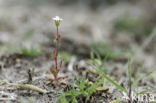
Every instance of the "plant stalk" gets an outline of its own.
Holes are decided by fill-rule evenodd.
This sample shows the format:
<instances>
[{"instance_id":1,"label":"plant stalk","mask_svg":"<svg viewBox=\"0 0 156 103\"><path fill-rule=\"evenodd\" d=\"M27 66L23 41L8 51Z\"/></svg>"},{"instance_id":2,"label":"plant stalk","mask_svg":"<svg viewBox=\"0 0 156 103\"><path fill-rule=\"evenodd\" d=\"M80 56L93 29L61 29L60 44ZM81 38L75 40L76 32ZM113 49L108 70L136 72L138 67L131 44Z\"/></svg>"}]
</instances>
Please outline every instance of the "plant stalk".
<instances>
[{"instance_id":1,"label":"plant stalk","mask_svg":"<svg viewBox=\"0 0 156 103\"><path fill-rule=\"evenodd\" d=\"M55 66L56 72L60 71L58 69L58 55L59 43L59 39L60 39L59 35L58 26L56 26L56 30L57 28L56 33L57 34L56 41L56 46L55 53L56 51L55 56ZM57 74L55 78L56 80L57 78Z\"/></svg>"}]
</instances>

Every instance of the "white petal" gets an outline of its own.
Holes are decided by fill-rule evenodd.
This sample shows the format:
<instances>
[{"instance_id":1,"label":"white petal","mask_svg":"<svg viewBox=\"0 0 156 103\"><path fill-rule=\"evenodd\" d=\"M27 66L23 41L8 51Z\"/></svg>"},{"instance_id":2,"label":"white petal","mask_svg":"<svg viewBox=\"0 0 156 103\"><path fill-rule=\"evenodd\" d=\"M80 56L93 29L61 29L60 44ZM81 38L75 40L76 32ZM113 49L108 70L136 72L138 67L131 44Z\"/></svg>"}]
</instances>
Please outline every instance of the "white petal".
<instances>
[{"instance_id":1,"label":"white petal","mask_svg":"<svg viewBox=\"0 0 156 103\"><path fill-rule=\"evenodd\" d=\"M52 19L56 21L57 20L58 21L62 21L63 19L58 16L56 16Z\"/></svg>"}]
</instances>

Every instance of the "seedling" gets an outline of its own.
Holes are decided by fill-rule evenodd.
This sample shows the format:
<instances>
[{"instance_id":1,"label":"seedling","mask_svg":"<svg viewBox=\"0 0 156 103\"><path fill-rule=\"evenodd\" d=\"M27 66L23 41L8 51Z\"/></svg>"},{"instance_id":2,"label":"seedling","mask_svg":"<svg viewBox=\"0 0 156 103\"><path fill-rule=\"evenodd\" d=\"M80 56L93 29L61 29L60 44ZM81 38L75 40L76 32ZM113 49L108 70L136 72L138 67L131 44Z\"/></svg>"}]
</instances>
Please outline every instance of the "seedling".
<instances>
[{"instance_id":1,"label":"seedling","mask_svg":"<svg viewBox=\"0 0 156 103\"><path fill-rule=\"evenodd\" d=\"M53 77L49 76L51 77L47 76L47 78L50 80L52 80L52 84L55 85L59 84L60 82L58 81L67 77L65 76L63 76L59 77L58 75L60 70L62 66L62 61L61 59L58 63L58 52L59 46L61 35L59 33L59 28L60 22L64 19L62 19L58 16L56 16L56 17L52 19L55 21L56 29L56 37L54 41L55 44L56 42L56 48L53 50L52 55L55 62L55 65L52 65L50 68L50 72L52 73Z\"/></svg>"}]
</instances>

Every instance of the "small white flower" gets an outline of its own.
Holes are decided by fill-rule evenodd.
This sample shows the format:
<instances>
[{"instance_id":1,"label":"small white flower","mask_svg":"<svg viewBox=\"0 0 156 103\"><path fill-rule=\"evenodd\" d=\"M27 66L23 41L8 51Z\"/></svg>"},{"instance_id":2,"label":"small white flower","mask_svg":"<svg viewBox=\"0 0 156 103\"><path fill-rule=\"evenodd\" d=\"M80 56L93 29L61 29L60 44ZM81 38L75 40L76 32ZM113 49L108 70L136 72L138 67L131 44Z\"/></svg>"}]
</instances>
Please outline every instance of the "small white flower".
<instances>
[{"instance_id":1,"label":"small white flower","mask_svg":"<svg viewBox=\"0 0 156 103\"><path fill-rule=\"evenodd\" d=\"M52 19L55 21L62 21L63 19L58 16L57 16Z\"/></svg>"},{"instance_id":2,"label":"small white flower","mask_svg":"<svg viewBox=\"0 0 156 103\"><path fill-rule=\"evenodd\" d=\"M59 26L60 25L60 21L64 20L58 16L54 17L53 19L55 22L56 26Z\"/></svg>"}]
</instances>

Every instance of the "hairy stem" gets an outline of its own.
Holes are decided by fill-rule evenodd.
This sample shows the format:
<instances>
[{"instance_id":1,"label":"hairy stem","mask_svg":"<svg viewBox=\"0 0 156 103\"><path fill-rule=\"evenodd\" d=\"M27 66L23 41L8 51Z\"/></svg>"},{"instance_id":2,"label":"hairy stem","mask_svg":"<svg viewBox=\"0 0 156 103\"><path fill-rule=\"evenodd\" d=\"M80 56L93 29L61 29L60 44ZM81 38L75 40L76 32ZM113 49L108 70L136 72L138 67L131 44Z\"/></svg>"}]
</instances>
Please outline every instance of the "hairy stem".
<instances>
[{"instance_id":1,"label":"hairy stem","mask_svg":"<svg viewBox=\"0 0 156 103\"><path fill-rule=\"evenodd\" d=\"M58 54L59 44L59 40L60 38L59 37L58 26L57 27L56 30L57 28L56 33L57 34L56 41L56 47L55 51L56 49L55 58L55 68L58 73ZM55 80L57 77L56 75Z\"/></svg>"}]
</instances>

